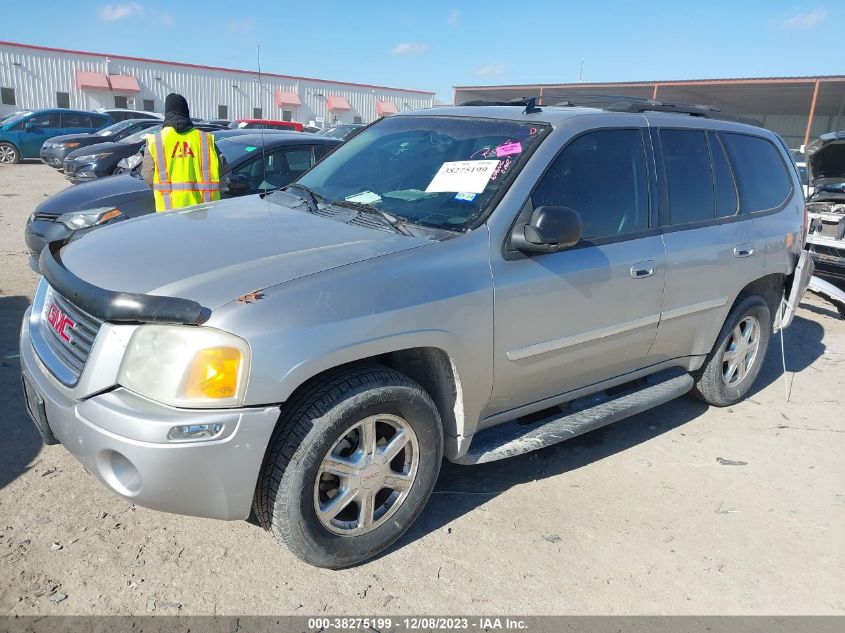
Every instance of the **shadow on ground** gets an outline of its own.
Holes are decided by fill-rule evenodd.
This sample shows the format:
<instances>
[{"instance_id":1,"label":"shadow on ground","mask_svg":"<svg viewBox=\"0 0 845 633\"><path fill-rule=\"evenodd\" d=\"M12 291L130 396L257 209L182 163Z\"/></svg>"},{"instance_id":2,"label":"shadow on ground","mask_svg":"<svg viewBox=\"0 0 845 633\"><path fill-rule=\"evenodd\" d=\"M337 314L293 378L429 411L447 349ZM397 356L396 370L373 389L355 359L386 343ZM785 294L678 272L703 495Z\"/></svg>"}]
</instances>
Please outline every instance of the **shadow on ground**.
<instances>
[{"instance_id":1,"label":"shadow on ground","mask_svg":"<svg viewBox=\"0 0 845 633\"><path fill-rule=\"evenodd\" d=\"M390 550L399 548L445 526L457 518L470 512L514 486L567 473L614 454L622 452L683 425L708 411L707 405L688 395L612 425L535 452L492 463L475 466L459 466L445 461L432 498L418 520L405 536ZM796 316L784 339L787 372L802 372L824 353L825 347L823 343L824 329L820 323ZM779 335L774 335L771 340L760 375L750 393L749 398L781 377L783 373Z\"/></svg>"},{"instance_id":2,"label":"shadow on ground","mask_svg":"<svg viewBox=\"0 0 845 633\"><path fill-rule=\"evenodd\" d=\"M29 299L22 296L0 296L0 401L4 410L0 420L0 490L25 472L39 452L42 445L41 439L27 412L21 386L18 338L22 317L29 304Z\"/></svg>"}]
</instances>

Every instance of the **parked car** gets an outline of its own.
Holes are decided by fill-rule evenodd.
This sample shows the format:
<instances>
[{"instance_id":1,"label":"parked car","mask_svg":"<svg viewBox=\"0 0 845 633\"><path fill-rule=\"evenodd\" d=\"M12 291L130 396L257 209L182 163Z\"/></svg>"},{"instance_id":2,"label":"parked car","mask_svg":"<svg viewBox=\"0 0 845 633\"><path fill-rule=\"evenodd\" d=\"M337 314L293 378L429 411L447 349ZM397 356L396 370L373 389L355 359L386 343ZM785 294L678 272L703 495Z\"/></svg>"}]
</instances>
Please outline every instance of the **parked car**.
<instances>
[{"instance_id":1,"label":"parked car","mask_svg":"<svg viewBox=\"0 0 845 633\"><path fill-rule=\"evenodd\" d=\"M231 123L231 127L241 129L270 129L285 130L303 132L303 124L291 121L284 121L257 119L237 119Z\"/></svg>"},{"instance_id":2,"label":"parked car","mask_svg":"<svg viewBox=\"0 0 845 633\"><path fill-rule=\"evenodd\" d=\"M722 119L712 109L634 100L602 107L470 106L402 113L380 120L339 147L286 189L126 221L70 243L51 242L41 256L43 277L22 326L20 352L30 411L46 442L64 444L108 489L136 504L170 512L224 519L245 519L253 508L259 523L309 564L338 569L368 560L394 543L417 519L434 487L443 457L461 464L485 463L545 447L689 393L714 406L729 406L745 397L760 371L773 328L788 326L813 266L803 248L804 203L797 174L782 139L765 129ZM779 310L784 291L790 306Z\"/></svg>"},{"instance_id":3,"label":"parked car","mask_svg":"<svg viewBox=\"0 0 845 633\"><path fill-rule=\"evenodd\" d=\"M111 118L104 114L64 109L42 109L28 112L8 119L0 123L0 164L16 164L22 159L39 158L40 149L44 142L56 136L67 134L90 133L105 127L113 122Z\"/></svg>"},{"instance_id":4,"label":"parked car","mask_svg":"<svg viewBox=\"0 0 845 633\"><path fill-rule=\"evenodd\" d=\"M161 130L161 124L155 124L114 142L108 141L74 150L67 155L62 165L65 177L74 184L93 180L115 174L120 161L137 153L144 144L147 135ZM196 128L205 131L211 131L221 129L217 126L206 124L197 124Z\"/></svg>"},{"instance_id":5,"label":"parked car","mask_svg":"<svg viewBox=\"0 0 845 633\"><path fill-rule=\"evenodd\" d=\"M103 178L64 189L45 200L37 207L26 224L25 239L30 254L29 265L38 273L38 259L45 244L52 241L76 239L99 227L155 212L153 193L141 178L139 165L134 175L123 175ZM221 165L222 198L252 194L287 185L341 143L335 139L321 139L288 132L269 133L264 136L224 129L220 134L236 133L226 139L216 139L216 144L223 160Z\"/></svg>"},{"instance_id":6,"label":"parked car","mask_svg":"<svg viewBox=\"0 0 845 633\"><path fill-rule=\"evenodd\" d=\"M160 113L131 109L121 108L101 109L98 111L107 114L111 117L113 121L118 122L130 119L152 119L160 121L164 119L164 115Z\"/></svg>"},{"instance_id":7,"label":"parked car","mask_svg":"<svg viewBox=\"0 0 845 633\"><path fill-rule=\"evenodd\" d=\"M319 132L320 135L332 138L346 139L351 133L364 127L363 124L341 124L329 128L323 131Z\"/></svg>"},{"instance_id":8,"label":"parked car","mask_svg":"<svg viewBox=\"0 0 845 633\"><path fill-rule=\"evenodd\" d=\"M206 122L211 124L218 125L222 127L231 127L231 121L224 119L217 119L208 119Z\"/></svg>"},{"instance_id":9,"label":"parked car","mask_svg":"<svg viewBox=\"0 0 845 633\"><path fill-rule=\"evenodd\" d=\"M845 131L825 133L807 147L807 175L810 188L812 192L807 203L810 224L807 245L819 274L845 281Z\"/></svg>"},{"instance_id":10,"label":"parked car","mask_svg":"<svg viewBox=\"0 0 845 633\"><path fill-rule=\"evenodd\" d=\"M131 135L159 124L155 119L128 119L113 124L93 133L73 134L57 136L45 142L42 146L40 154L42 162L62 172L64 161L68 154L78 149L104 142L117 142Z\"/></svg>"}]
</instances>

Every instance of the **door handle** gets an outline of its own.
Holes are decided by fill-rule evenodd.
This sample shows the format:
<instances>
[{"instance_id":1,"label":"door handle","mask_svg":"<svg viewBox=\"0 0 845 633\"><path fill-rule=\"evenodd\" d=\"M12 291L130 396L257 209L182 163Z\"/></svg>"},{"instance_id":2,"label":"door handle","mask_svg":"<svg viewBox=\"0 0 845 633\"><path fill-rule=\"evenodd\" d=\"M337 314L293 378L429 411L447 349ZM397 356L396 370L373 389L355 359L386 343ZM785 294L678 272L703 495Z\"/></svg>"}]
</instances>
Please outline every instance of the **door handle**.
<instances>
[{"instance_id":1,"label":"door handle","mask_svg":"<svg viewBox=\"0 0 845 633\"><path fill-rule=\"evenodd\" d=\"M630 272L631 277L635 279L641 279L649 277L653 275L655 271L655 262L652 260L645 260L647 261L642 261L635 264L631 267Z\"/></svg>"},{"instance_id":2,"label":"door handle","mask_svg":"<svg viewBox=\"0 0 845 633\"><path fill-rule=\"evenodd\" d=\"M736 245L733 250L734 256L738 258L742 258L749 257L753 255L755 251L753 243L748 242Z\"/></svg>"}]
</instances>

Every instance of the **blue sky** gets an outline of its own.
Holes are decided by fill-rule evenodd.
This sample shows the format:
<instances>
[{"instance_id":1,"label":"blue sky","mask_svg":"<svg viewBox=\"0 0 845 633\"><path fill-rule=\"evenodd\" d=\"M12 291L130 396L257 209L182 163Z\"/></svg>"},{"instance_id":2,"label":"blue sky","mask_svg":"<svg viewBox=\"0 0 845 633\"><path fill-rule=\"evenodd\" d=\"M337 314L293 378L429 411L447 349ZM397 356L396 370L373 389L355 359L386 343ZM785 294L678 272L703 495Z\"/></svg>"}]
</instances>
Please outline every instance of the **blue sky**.
<instances>
[{"instance_id":1,"label":"blue sky","mask_svg":"<svg viewBox=\"0 0 845 633\"><path fill-rule=\"evenodd\" d=\"M218 1L57 2L46 0L36 14L27 2L9 2L0 13L0 40L249 69L256 68L256 43L261 43L263 70L270 72L432 90L440 101L451 102L453 85L577 82L582 57L584 82L828 74L845 73L841 27L833 23L841 11L840 0L806 4L768 0L677 2L594 1L588 2L489 0L482 2L439 1L350 2Z\"/></svg>"}]
</instances>

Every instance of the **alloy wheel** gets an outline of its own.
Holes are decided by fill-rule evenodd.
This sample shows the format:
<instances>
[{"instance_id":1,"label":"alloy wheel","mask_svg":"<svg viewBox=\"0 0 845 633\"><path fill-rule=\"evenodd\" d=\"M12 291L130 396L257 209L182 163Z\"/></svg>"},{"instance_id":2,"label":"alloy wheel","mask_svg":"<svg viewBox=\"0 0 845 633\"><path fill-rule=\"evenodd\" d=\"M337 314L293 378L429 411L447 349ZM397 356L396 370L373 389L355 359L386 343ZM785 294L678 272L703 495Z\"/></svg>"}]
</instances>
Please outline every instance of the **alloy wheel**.
<instances>
[{"instance_id":1,"label":"alloy wheel","mask_svg":"<svg viewBox=\"0 0 845 633\"><path fill-rule=\"evenodd\" d=\"M722 376L726 385L733 386L742 381L748 374L757 358L760 340L760 325L758 319L752 316L746 316L734 328L726 344L722 359Z\"/></svg>"},{"instance_id":2,"label":"alloy wheel","mask_svg":"<svg viewBox=\"0 0 845 633\"><path fill-rule=\"evenodd\" d=\"M10 146L6 145L0 145L0 163L7 164L13 164L15 159L15 153L14 149Z\"/></svg>"},{"instance_id":3,"label":"alloy wheel","mask_svg":"<svg viewBox=\"0 0 845 633\"><path fill-rule=\"evenodd\" d=\"M323 458L316 476L313 496L315 513L322 526L337 535L356 536L372 531L387 521L399 508L407 498L416 476L419 463L419 449L416 435L406 420L394 415L382 414L365 418L348 429L334 444Z\"/></svg>"}]
</instances>

